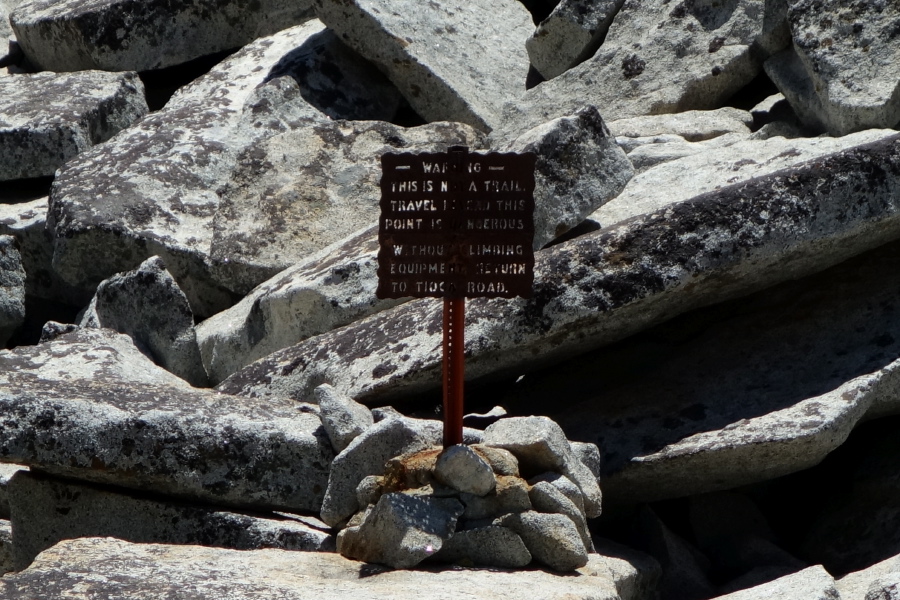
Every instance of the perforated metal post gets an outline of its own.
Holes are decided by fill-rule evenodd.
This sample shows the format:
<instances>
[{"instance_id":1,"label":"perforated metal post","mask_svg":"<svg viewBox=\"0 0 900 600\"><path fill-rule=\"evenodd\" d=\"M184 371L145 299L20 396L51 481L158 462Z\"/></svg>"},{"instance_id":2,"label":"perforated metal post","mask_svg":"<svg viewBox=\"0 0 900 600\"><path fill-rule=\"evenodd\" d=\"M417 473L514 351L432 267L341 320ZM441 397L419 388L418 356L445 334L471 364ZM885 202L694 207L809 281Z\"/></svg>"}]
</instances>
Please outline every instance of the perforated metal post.
<instances>
[{"instance_id":1,"label":"perforated metal post","mask_svg":"<svg viewBox=\"0 0 900 600\"><path fill-rule=\"evenodd\" d=\"M464 364L465 298L445 298L443 312L443 407L444 417L443 444L445 448L463 443Z\"/></svg>"}]
</instances>

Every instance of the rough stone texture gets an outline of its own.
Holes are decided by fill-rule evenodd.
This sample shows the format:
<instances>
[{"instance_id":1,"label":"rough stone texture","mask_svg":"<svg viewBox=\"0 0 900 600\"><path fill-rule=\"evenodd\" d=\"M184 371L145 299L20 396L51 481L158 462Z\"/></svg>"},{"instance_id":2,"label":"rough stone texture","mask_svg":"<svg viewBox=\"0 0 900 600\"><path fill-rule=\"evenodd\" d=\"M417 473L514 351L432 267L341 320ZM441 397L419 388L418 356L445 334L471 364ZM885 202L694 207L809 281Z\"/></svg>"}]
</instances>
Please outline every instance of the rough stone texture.
<instances>
[{"instance_id":1,"label":"rough stone texture","mask_svg":"<svg viewBox=\"0 0 900 600\"><path fill-rule=\"evenodd\" d=\"M12 514L11 521L16 533L13 546L14 566L17 571L27 567L38 553L54 545L61 540L82 537L113 537L138 543L164 543L205 545L238 549L279 548L287 550L335 551L335 540L329 533L313 529L294 519L279 518L275 515L253 516L223 511L196 505L182 504L139 496L86 484L80 484L21 471L10 483Z\"/></svg>"},{"instance_id":2,"label":"rough stone texture","mask_svg":"<svg viewBox=\"0 0 900 600\"><path fill-rule=\"evenodd\" d=\"M27 471L27 467L21 465L9 464L0 464L0 519L8 520L10 516L8 485L9 481L13 475L19 471Z\"/></svg>"},{"instance_id":3,"label":"rough stone texture","mask_svg":"<svg viewBox=\"0 0 900 600\"><path fill-rule=\"evenodd\" d=\"M208 378L201 359L194 326L194 319L188 300L159 257L150 257L135 270L116 275L102 282L79 324L83 327L107 328L129 335L139 347L148 352L156 363L196 387L208 386Z\"/></svg>"},{"instance_id":4,"label":"rough stone texture","mask_svg":"<svg viewBox=\"0 0 900 600\"><path fill-rule=\"evenodd\" d=\"M584 514L579 507L554 486L548 482L539 482L530 489L529 496L534 510L544 513L556 513L566 515L575 525L587 552L592 552L594 549L590 534Z\"/></svg>"},{"instance_id":5,"label":"rough stone texture","mask_svg":"<svg viewBox=\"0 0 900 600\"><path fill-rule=\"evenodd\" d=\"M836 580L835 585L840 594L841 600L866 600L866 595L873 586L877 591L880 587L880 580L887 580L893 575L900 572L900 560L897 555L859 571L848 574Z\"/></svg>"},{"instance_id":6,"label":"rough stone texture","mask_svg":"<svg viewBox=\"0 0 900 600\"><path fill-rule=\"evenodd\" d=\"M186 382L151 363L134 345L131 338L106 330L82 329L44 344L0 352L0 461L24 464L55 475L117 485L222 505L295 511L318 511L324 493L333 452L313 407L290 401L257 401L191 388Z\"/></svg>"},{"instance_id":7,"label":"rough stone texture","mask_svg":"<svg viewBox=\"0 0 900 600\"><path fill-rule=\"evenodd\" d=\"M343 451L356 437L372 426L374 422L370 409L337 392L329 384L324 384L316 388L315 392L316 404L320 407L322 422L326 432L336 453Z\"/></svg>"},{"instance_id":8,"label":"rough stone texture","mask_svg":"<svg viewBox=\"0 0 900 600\"><path fill-rule=\"evenodd\" d=\"M108 139L146 114L148 110L144 95L144 87L136 73L109 73L92 71L69 74L39 73L0 78L0 181L53 175L60 166L80 153Z\"/></svg>"},{"instance_id":9,"label":"rough stone texture","mask_svg":"<svg viewBox=\"0 0 900 600\"><path fill-rule=\"evenodd\" d=\"M717 108L754 78L761 69L762 59L787 45L789 40L782 1L740 2L736 0L720 3L706 1L673 3L668 0L648 0L640 2L624 2L603 44L593 57L564 73L529 90L520 98L511 100L504 110L504 132L525 129L558 116L571 113L585 103L601 107L606 121L636 116Z\"/></svg>"},{"instance_id":10,"label":"rough stone texture","mask_svg":"<svg viewBox=\"0 0 900 600\"><path fill-rule=\"evenodd\" d=\"M838 594L833 578L820 566L813 566L798 572L755 587L720 596L715 600L796 600L801 598L805 600L845 600Z\"/></svg>"},{"instance_id":11,"label":"rough stone texture","mask_svg":"<svg viewBox=\"0 0 900 600\"><path fill-rule=\"evenodd\" d=\"M382 564L396 568L410 568L439 551L444 541L452 535L463 506L456 500L413 496L401 493L389 493L382 496L373 508L367 509L359 525L346 528L338 534L337 551L345 557Z\"/></svg>"},{"instance_id":12,"label":"rough stone texture","mask_svg":"<svg viewBox=\"0 0 900 600\"><path fill-rule=\"evenodd\" d=\"M594 212L589 217L606 227L638 215L645 214L689 199L701 194L748 181L753 178L772 174L787 168L802 168L805 163L875 141L892 139L896 132L888 130L872 130L839 138L773 139L762 141L744 141L700 155L683 158L652 168L634 177L619 196Z\"/></svg>"},{"instance_id":13,"label":"rough stone texture","mask_svg":"<svg viewBox=\"0 0 900 600\"><path fill-rule=\"evenodd\" d=\"M489 493L496 487L496 479L491 465L474 450L464 445L456 445L445 449L436 460L434 471L434 475L437 480L461 492L481 496Z\"/></svg>"},{"instance_id":14,"label":"rough stone texture","mask_svg":"<svg viewBox=\"0 0 900 600\"><path fill-rule=\"evenodd\" d=\"M417 420L403 417L378 422L353 440L333 461L321 510L321 519L332 527L340 524L362 507L358 506L355 490L364 477L371 475L382 475L388 460L401 454L418 451L440 444L443 430L441 422Z\"/></svg>"},{"instance_id":15,"label":"rough stone texture","mask_svg":"<svg viewBox=\"0 0 900 600\"><path fill-rule=\"evenodd\" d=\"M499 524L512 530L520 536L535 560L557 571L572 571L587 564L588 555L576 527L568 517L560 514L547 514L528 511L522 513L507 515L498 520Z\"/></svg>"},{"instance_id":16,"label":"rough stone texture","mask_svg":"<svg viewBox=\"0 0 900 600\"><path fill-rule=\"evenodd\" d=\"M531 478L528 483L533 486L541 482L546 482L551 484L557 489L577 507L584 515L584 496L579 486L566 477L554 472L547 472Z\"/></svg>"},{"instance_id":17,"label":"rough stone texture","mask_svg":"<svg viewBox=\"0 0 900 600\"><path fill-rule=\"evenodd\" d=\"M594 539L597 553L588 554L588 564L579 570L579 573L608 577L614 580L621 600L640 600L657 597L659 593L658 584L661 574L660 564L649 555L603 538Z\"/></svg>"},{"instance_id":18,"label":"rough stone texture","mask_svg":"<svg viewBox=\"0 0 900 600\"><path fill-rule=\"evenodd\" d=\"M534 296L527 300L473 300L467 303L466 370L470 380L518 375L622 338L684 312L823 270L850 257L900 237L900 201L895 192L900 182L900 146L896 135L700 195L541 251L536 258ZM221 391L250 396L277 396L304 400L322 380L365 404L381 403L439 388L441 364L441 306L425 298L408 303L277 352L241 370L218 386ZM570 435L572 439L592 440L588 437Z\"/></svg>"},{"instance_id":19,"label":"rough stone texture","mask_svg":"<svg viewBox=\"0 0 900 600\"><path fill-rule=\"evenodd\" d=\"M513 453L519 461L520 467L527 476L550 471L554 471L566 476L580 488L583 498L585 515L589 518L598 517L601 513L602 496L596 477L573 453L563 430L553 421L545 417L515 417L501 420L485 429L485 444L506 449Z\"/></svg>"},{"instance_id":20,"label":"rough stone texture","mask_svg":"<svg viewBox=\"0 0 900 600\"><path fill-rule=\"evenodd\" d=\"M594 477L599 478L602 470L602 459L600 451L596 444L578 441L570 441L570 447L574 456L584 464L590 470Z\"/></svg>"},{"instance_id":21,"label":"rough stone texture","mask_svg":"<svg viewBox=\"0 0 900 600\"><path fill-rule=\"evenodd\" d=\"M218 382L255 360L302 340L396 305L399 300L379 300L374 297L377 280L377 227L371 227L304 259L254 290L233 308L203 322L198 331L204 362L214 382ZM537 156L536 170L534 247L539 248L579 223L591 212L620 193L633 173L630 163L612 141L597 109L587 108L575 115L542 125L501 148L505 152L535 152ZM599 169L606 177L595 177Z\"/></svg>"},{"instance_id":22,"label":"rough stone texture","mask_svg":"<svg viewBox=\"0 0 900 600\"><path fill-rule=\"evenodd\" d=\"M506 527L490 526L456 532L444 542L439 552L434 555L436 561L455 563L465 567L484 566L507 568L521 568L531 563L532 557L522 540L516 533Z\"/></svg>"},{"instance_id":23,"label":"rough stone texture","mask_svg":"<svg viewBox=\"0 0 900 600\"><path fill-rule=\"evenodd\" d=\"M9 599L20 597L48 598L68 596L75 600L102 597L122 597L162 600L176 596L207 600L235 600L254 597L287 600L309 599L310 593L323 600L348 600L362 597L373 600L425 597L437 600L450 600L464 595L474 600L489 600L497 597L497 590L502 590L507 600L569 600L574 597L589 600L620 600L614 580L598 568L596 574L579 571L579 577L561 576L540 570L512 571L499 569L465 570L456 569L393 571L348 560L336 554L262 550L250 552L191 546L170 546L150 544L134 544L112 539L92 538L65 541L40 555L29 569L0 579L0 598Z\"/></svg>"},{"instance_id":24,"label":"rough stone texture","mask_svg":"<svg viewBox=\"0 0 900 600\"><path fill-rule=\"evenodd\" d=\"M488 462L496 475L511 476L519 476L518 461L512 453L505 449L488 446L481 444L472 445L472 449L482 455Z\"/></svg>"},{"instance_id":25,"label":"rough stone texture","mask_svg":"<svg viewBox=\"0 0 900 600\"><path fill-rule=\"evenodd\" d=\"M643 116L621 119L608 123L609 128L616 137L637 138L664 135L676 135L687 141L696 142L712 139L726 134L733 133L748 135L750 131L749 127L753 124L753 117L749 112L731 107L724 107L719 109L703 111L694 110L670 114Z\"/></svg>"},{"instance_id":26,"label":"rough stone texture","mask_svg":"<svg viewBox=\"0 0 900 600\"><path fill-rule=\"evenodd\" d=\"M766 70L806 125L838 135L875 127L894 127L900 120L900 43L897 37L896 24L900 11L895 3L878 0L789 0L787 13L793 40L793 48L767 62Z\"/></svg>"},{"instance_id":27,"label":"rough stone texture","mask_svg":"<svg viewBox=\"0 0 900 600\"><path fill-rule=\"evenodd\" d=\"M588 0L562 0L553 10L549 16L540 22L534 33L525 43L531 63L545 79L551 79L593 54L606 34L613 19L625 0L602 0L597 2Z\"/></svg>"},{"instance_id":28,"label":"rough stone texture","mask_svg":"<svg viewBox=\"0 0 900 600\"><path fill-rule=\"evenodd\" d=\"M873 582L870 586L867 592L864 600L896 600L900 599L900 573L895 572Z\"/></svg>"},{"instance_id":29,"label":"rough stone texture","mask_svg":"<svg viewBox=\"0 0 900 600\"><path fill-rule=\"evenodd\" d=\"M532 377L527 389L516 393L517 401L527 403L546 399L548 391L569 398L571 403L548 412L572 438L593 440L604 449L603 498L612 504L650 501L726 489L773 478L814 466L839 445L860 421L897 413L900 384L900 312L898 244L893 243L805 280L783 284L742 301L740 311L694 331L682 342L638 345L627 354L657 357L656 366L623 385L611 385L597 375L602 356L587 357L555 370L551 378ZM564 382L588 381L591 385L568 388ZM823 535L833 541L835 532L824 526ZM864 543L859 549L886 546L882 543Z\"/></svg>"},{"instance_id":30,"label":"rough stone texture","mask_svg":"<svg viewBox=\"0 0 900 600\"><path fill-rule=\"evenodd\" d=\"M464 518L471 521L475 521L509 513L517 513L532 509L528 487L523 480L517 477L507 476L498 476L495 489L490 493L484 496L464 493L459 495L465 506Z\"/></svg>"},{"instance_id":31,"label":"rough stone texture","mask_svg":"<svg viewBox=\"0 0 900 600\"><path fill-rule=\"evenodd\" d=\"M436 3L424 3L413 0L397 0L388 8L376 0L314 0L318 16L354 49L377 65L394 82L417 112L428 121L457 121L488 131L498 124L502 105L510 96L524 91L529 64L523 42L533 32L531 17L523 5L515 0L500 0L487 4L453 0Z\"/></svg>"},{"instance_id":32,"label":"rough stone texture","mask_svg":"<svg viewBox=\"0 0 900 600\"><path fill-rule=\"evenodd\" d=\"M22 259L16 239L10 236L0 235L0 347L4 346L12 335L22 324L25 318L25 286L26 274L22 264Z\"/></svg>"},{"instance_id":33,"label":"rough stone texture","mask_svg":"<svg viewBox=\"0 0 900 600\"><path fill-rule=\"evenodd\" d=\"M172 66L209 54L242 46L257 38L306 21L313 17L310 0L264 0L250 5L240 2L190 2L185 0L145 2L129 0L32 0L22 2L10 17L12 27L29 60L42 71L80 71L94 69L109 71L141 71Z\"/></svg>"},{"instance_id":34,"label":"rough stone texture","mask_svg":"<svg viewBox=\"0 0 900 600\"><path fill-rule=\"evenodd\" d=\"M1 576L14 570L13 561L13 555L12 532L10 521L0 520L0 576Z\"/></svg>"},{"instance_id":35,"label":"rough stone texture","mask_svg":"<svg viewBox=\"0 0 900 600\"><path fill-rule=\"evenodd\" d=\"M720 149L748 139L754 139L749 135L730 133L703 142L689 142L677 139L662 141L655 137L650 139L652 143L641 143L626 155L635 169L636 174L640 174L661 163L673 161L688 156L708 153L713 156L720 154ZM649 138L630 138L636 141L644 142ZM617 142L624 139L617 137Z\"/></svg>"},{"instance_id":36,"label":"rough stone texture","mask_svg":"<svg viewBox=\"0 0 900 600\"><path fill-rule=\"evenodd\" d=\"M160 255L189 299L195 316L209 316L235 303L234 292L218 282L221 270L233 278L226 256L212 260L215 217L222 201L216 191L228 181L242 151L264 138L296 128L314 127L328 118L390 119L396 111L397 91L367 63L346 48L316 20L255 41L215 66L210 72L180 89L161 110L148 116L111 141L77 157L63 168L52 187L48 228L54 235L54 269L81 293L72 303L86 303L101 280L133 268L152 255ZM269 272L250 286L275 273Z\"/></svg>"},{"instance_id":37,"label":"rough stone texture","mask_svg":"<svg viewBox=\"0 0 900 600\"><path fill-rule=\"evenodd\" d=\"M7 41L13 34L8 17L12 10L18 2L18 0L0 0L0 53L5 54Z\"/></svg>"}]
</instances>

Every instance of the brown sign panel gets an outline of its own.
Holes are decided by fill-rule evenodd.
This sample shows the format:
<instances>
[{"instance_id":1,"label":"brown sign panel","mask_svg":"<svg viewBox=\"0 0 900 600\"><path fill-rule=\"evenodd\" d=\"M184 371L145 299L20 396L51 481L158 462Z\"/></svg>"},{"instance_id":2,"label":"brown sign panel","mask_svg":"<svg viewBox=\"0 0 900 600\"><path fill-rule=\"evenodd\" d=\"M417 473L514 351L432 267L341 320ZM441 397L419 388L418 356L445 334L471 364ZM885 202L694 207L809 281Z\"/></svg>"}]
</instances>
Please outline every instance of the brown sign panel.
<instances>
[{"instance_id":1,"label":"brown sign panel","mask_svg":"<svg viewBox=\"0 0 900 600\"><path fill-rule=\"evenodd\" d=\"M453 147L447 153L387 154L382 156L381 213L379 225L378 286L376 294L379 298L425 297L529 297L532 291L534 258L532 249L534 200L533 196L535 155L506 153L470 154L465 147Z\"/></svg>"}]
</instances>

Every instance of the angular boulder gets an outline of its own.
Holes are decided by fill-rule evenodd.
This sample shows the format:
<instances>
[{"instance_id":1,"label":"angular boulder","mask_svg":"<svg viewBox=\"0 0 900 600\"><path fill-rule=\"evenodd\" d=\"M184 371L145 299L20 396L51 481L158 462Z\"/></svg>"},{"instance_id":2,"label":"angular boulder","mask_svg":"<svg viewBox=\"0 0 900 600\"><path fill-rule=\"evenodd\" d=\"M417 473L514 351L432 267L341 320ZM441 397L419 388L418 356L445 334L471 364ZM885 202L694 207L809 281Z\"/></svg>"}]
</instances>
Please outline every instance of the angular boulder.
<instances>
[{"instance_id":1,"label":"angular boulder","mask_svg":"<svg viewBox=\"0 0 900 600\"><path fill-rule=\"evenodd\" d=\"M649 0L641 2L625 2L614 21L603 44L593 57L553 79L533 87L522 96L509 102L504 109L502 135L530 128L541 122L572 112L585 103L601 107L606 121L636 116L718 108L733 94L751 81L761 70L762 60L790 43L782 0L746 3L735 0L725 3L703 0L672 3L668 0Z\"/></svg>"},{"instance_id":2,"label":"angular boulder","mask_svg":"<svg viewBox=\"0 0 900 600\"><path fill-rule=\"evenodd\" d=\"M215 191L228 182L243 150L265 137L335 118L390 119L396 110L397 91L360 58L349 51L319 21L313 21L256 41L216 65L212 70L178 91L159 112L153 113L115 139L72 161L56 178L51 194L48 228L54 239L54 270L78 292L71 303L86 304L101 280L133 268L152 255L160 255L189 299L195 316L206 317L235 303L235 292L220 282L216 273L221 267L234 278L229 256L213 261L214 221L222 201ZM270 272L241 290L242 294L274 273Z\"/></svg>"},{"instance_id":3,"label":"angular boulder","mask_svg":"<svg viewBox=\"0 0 900 600\"><path fill-rule=\"evenodd\" d=\"M498 520L498 524L507 527L520 536L526 547L535 560L555 570L563 572L572 571L587 564L588 560L587 552L575 525L568 517L560 514L548 514L529 511L521 513L508 515Z\"/></svg>"},{"instance_id":4,"label":"angular boulder","mask_svg":"<svg viewBox=\"0 0 900 600\"><path fill-rule=\"evenodd\" d=\"M304 22L313 17L310 1L261 0L250 4L239 2L196 3L183 0L134 3L127 0L97 0L87 3L76 0L30 0L19 5L9 18L12 28L28 59L40 70L63 72L95 69L107 71L142 71L172 66L206 55L243 46L255 39Z\"/></svg>"},{"instance_id":5,"label":"angular boulder","mask_svg":"<svg viewBox=\"0 0 900 600\"><path fill-rule=\"evenodd\" d=\"M695 142L707 140L731 133L749 135L750 131L749 127L753 124L753 117L749 112L731 107L724 107L713 110L692 110L672 114L652 115L619 119L608 124L610 129L617 138L617 143L623 144L618 138L639 138L664 135L676 135L685 141Z\"/></svg>"},{"instance_id":6,"label":"angular boulder","mask_svg":"<svg viewBox=\"0 0 900 600\"><path fill-rule=\"evenodd\" d=\"M772 57L765 65L767 73L791 104L806 126L838 136L865 129L895 127L900 121L900 40L897 36L897 21L900 16L900 8L895 3L871 0L850 3L843 0L789 0L787 13L793 43L791 49Z\"/></svg>"},{"instance_id":7,"label":"angular boulder","mask_svg":"<svg viewBox=\"0 0 900 600\"><path fill-rule=\"evenodd\" d=\"M57 476L150 491L184 499L246 508L316 511L322 502L333 452L313 407L290 402L255 402L193 387L152 363L134 345L130 337L106 330L82 329L37 346L26 346L0 353L0 461L28 465Z\"/></svg>"},{"instance_id":8,"label":"angular boulder","mask_svg":"<svg viewBox=\"0 0 900 600\"><path fill-rule=\"evenodd\" d=\"M454 445L444 450L437 459L434 469L434 475L437 480L458 491L483 497L495 488L497 482L490 464L474 450L464 445Z\"/></svg>"},{"instance_id":9,"label":"angular boulder","mask_svg":"<svg viewBox=\"0 0 900 600\"><path fill-rule=\"evenodd\" d=\"M417 112L428 121L458 121L486 131L498 126L502 104L511 96L524 91L529 64L523 44L532 31L532 20L524 6L516 0L499 0L486 4L449 0L439 3L422 3L415 0L400 0L392 3L389 9L376 0L314 0L318 17L352 47L375 64L394 82Z\"/></svg>"},{"instance_id":10,"label":"angular boulder","mask_svg":"<svg viewBox=\"0 0 900 600\"><path fill-rule=\"evenodd\" d=\"M316 404L319 406L323 425L336 452L341 452L359 435L372 426L374 422L371 412L367 407L339 394L329 384L324 384L316 388Z\"/></svg>"},{"instance_id":11,"label":"angular boulder","mask_svg":"<svg viewBox=\"0 0 900 600\"><path fill-rule=\"evenodd\" d=\"M12 510L11 521L16 532L13 545L15 570L26 568L39 553L62 540L83 537L113 537L138 543L191 544L248 550L262 548L279 548L287 550L334 551L336 540L328 533L311 528L297 520L273 515L246 515L202 506L148 498L133 494L20 471L9 485Z\"/></svg>"},{"instance_id":12,"label":"angular boulder","mask_svg":"<svg viewBox=\"0 0 900 600\"><path fill-rule=\"evenodd\" d=\"M807 600L834 600L841 597L836 589L834 580L828 572L821 566L817 565L752 588L742 590L717 597L717 600L792 600L800 598Z\"/></svg>"},{"instance_id":13,"label":"angular boulder","mask_svg":"<svg viewBox=\"0 0 900 600\"><path fill-rule=\"evenodd\" d=\"M73 74L39 73L0 78L0 181L50 176L68 160L113 136L136 121L148 112L142 83L136 73L106 73L98 71L86 71Z\"/></svg>"},{"instance_id":14,"label":"angular boulder","mask_svg":"<svg viewBox=\"0 0 900 600\"><path fill-rule=\"evenodd\" d=\"M150 352L156 363L196 387L208 386L208 378L202 363L194 329L194 319L187 299L159 257L150 257L135 270L116 275L102 282L80 322L81 327L105 328L129 335L142 348Z\"/></svg>"},{"instance_id":15,"label":"angular boulder","mask_svg":"<svg viewBox=\"0 0 900 600\"><path fill-rule=\"evenodd\" d=\"M454 532L452 537L444 542L439 552L434 555L434 560L460 564L464 566L479 565L506 568L519 568L527 566L532 560L532 556L519 536L510 529L498 526L485 527Z\"/></svg>"},{"instance_id":16,"label":"angular boulder","mask_svg":"<svg viewBox=\"0 0 900 600\"><path fill-rule=\"evenodd\" d=\"M0 347L4 347L10 338L23 323L25 319L25 286L26 274L22 264L22 259L16 239L10 236L2 235L0 239Z\"/></svg>"}]
</instances>

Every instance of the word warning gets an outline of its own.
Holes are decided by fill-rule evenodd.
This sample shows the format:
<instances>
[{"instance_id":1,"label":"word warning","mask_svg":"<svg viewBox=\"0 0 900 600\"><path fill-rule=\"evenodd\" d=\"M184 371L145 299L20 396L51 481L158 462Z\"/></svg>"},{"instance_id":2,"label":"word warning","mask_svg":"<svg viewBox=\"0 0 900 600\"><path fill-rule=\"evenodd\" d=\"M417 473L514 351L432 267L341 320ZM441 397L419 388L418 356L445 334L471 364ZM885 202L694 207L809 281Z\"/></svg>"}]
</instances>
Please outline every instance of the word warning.
<instances>
[{"instance_id":1,"label":"word warning","mask_svg":"<svg viewBox=\"0 0 900 600\"><path fill-rule=\"evenodd\" d=\"M466 147L452 147L447 153L385 154L382 159L377 298L429 297L457 298L476 297L530 297L532 292L534 259L532 244L534 233L534 177L535 155L507 153L469 154Z\"/></svg>"}]
</instances>

